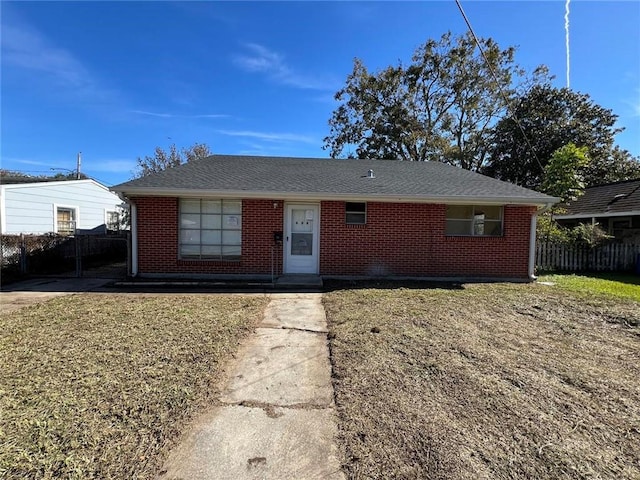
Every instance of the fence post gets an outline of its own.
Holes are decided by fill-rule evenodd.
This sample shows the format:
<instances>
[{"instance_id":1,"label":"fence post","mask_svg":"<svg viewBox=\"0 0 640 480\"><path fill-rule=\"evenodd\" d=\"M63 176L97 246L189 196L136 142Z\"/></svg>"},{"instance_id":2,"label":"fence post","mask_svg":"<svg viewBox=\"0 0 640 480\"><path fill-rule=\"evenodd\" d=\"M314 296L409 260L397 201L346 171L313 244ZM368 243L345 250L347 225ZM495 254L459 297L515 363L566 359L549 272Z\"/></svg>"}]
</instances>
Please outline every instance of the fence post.
<instances>
[{"instance_id":1,"label":"fence post","mask_svg":"<svg viewBox=\"0 0 640 480\"><path fill-rule=\"evenodd\" d=\"M82 277L82 264L81 253L82 249L81 248L79 234L78 236L77 231L74 237L75 247L75 252L76 278Z\"/></svg>"},{"instance_id":2,"label":"fence post","mask_svg":"<svg viewBox=\"0 0 640 480\"><path fill-rule=\"evenodd\" d=\"M24 235L22 232L20 235L20 273L22 274L26 274L27 272L27 259L26 244L25 240Z\"/></svg>"}]
</instances>

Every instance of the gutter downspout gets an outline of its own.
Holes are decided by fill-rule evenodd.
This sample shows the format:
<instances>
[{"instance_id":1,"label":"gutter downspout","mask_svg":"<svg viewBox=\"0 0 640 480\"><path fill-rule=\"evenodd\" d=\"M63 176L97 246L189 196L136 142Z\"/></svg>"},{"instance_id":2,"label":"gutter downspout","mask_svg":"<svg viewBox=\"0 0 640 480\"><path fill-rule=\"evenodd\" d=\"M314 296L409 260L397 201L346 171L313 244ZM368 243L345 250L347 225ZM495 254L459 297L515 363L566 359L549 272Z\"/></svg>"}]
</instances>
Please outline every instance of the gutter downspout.
<instances>
[{"instance_id":1,"label":"gutter downspout","mask_svg":"<svg viewBox=\"0 0 640 480\"><path fill-rule=\"evenodd\" d=\"M538 213L542 213L550 209L553 205L553 203L548 203L541 209L533 214L531 218L530 231L529 257L528 274L530 281L534 281L538 278L535 275L536 246L536 235L537 219Z\"/></svg>"},{"instance_id":2,"label":"gutter downspout","mask_svg":"<svg viewBox=\"0 0 640 480\"><path fill-rule=\"evenodd\" d=\"M131 276L135 278L138 273L138 250L137 227L137 208L135 203L131 202L130 206L131 226Z\"/></svg>"}]
</instances>

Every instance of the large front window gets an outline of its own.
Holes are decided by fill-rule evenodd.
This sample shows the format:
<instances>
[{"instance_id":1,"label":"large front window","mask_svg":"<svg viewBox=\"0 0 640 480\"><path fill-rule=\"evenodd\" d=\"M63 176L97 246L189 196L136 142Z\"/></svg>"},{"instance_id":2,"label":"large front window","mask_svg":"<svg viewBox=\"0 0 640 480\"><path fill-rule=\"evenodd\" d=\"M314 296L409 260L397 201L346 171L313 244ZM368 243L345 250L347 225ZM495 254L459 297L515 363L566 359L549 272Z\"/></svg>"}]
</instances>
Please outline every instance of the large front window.
<instances>
[{"instance_id":1,"label":"large front window","mask_svg":"<svg viewBox=\"0 0 640 480\"><path fill-rule=\"evenodd\" d=\"M499 206L450 205L448 205L446 212L446 235L453 235L476 236L502 236L502 231L503 207Z\"/></svg>"},{"instance_id":2,"label":"large front window","mask_svg":"<svg viewBox=\"0 0 640 480\"><path fill-rule=\"evenodd\" d=\"M207 259L232 260L239 259L241 254L242 202L238 200L180 199L179 207L180 225L179 249L181 258L190 259Z\"/></svg>"}]
</instances>

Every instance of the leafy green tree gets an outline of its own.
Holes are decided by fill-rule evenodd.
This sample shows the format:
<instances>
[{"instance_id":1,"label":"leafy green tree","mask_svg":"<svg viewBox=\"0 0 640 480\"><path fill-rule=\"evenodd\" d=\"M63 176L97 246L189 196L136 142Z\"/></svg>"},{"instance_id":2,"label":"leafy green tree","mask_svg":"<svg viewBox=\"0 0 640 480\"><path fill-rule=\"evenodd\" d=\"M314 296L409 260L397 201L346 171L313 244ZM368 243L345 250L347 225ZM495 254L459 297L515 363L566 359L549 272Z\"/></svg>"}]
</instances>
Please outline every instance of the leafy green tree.
<instances>
[{"instance_id":1,"label":"leafy green tree","mask_svg":"<svg viewBox=\"0 0 640 480\"><path fill-rule=\"evenodd\" d=\"M585 181L587 186L591 186L620 181L640 178L640 157L634 157L626 150L622 149L615 145L607 154L592 160L585 170Z\"/></svg>"},{"instance_id":2,"label":"leafy green tree","mask_svg":"<svg viewBox=\"0 0 640 480\"><path fill-rule=\"evenodd\" d=\"M576 199L584 193L585 184L584 177L584 170L590 164L586 147L578 147L572 143L560 148L554 152L544 169L543 180L541 187L542 191L550 195L558 197L565 203Z\"/></svg>"},{"instance_id":3,"label":"leafy green tree","mask_svg":"<svg viewBox=\"0 0 640 480\"><path fill-rule=\"evenodd\" d=\"M549 211L545 211L537 217L536 230L537 240L540 242L546 242L560 244L570 244L573 240L573 236L570 229L559 225L553 218L553 214L558 212Z\"/></svg>"},{"instance_id":4,"label":"leafy green tree","mask_svg":"<svg viewBox=\"0 0 640 480\"><path fill-rule=\"evenodd\" d=\"M514 47L502 50L492 39L479 39L489 64L483 58L470 34L454 38L448 32L438 40L429 40L415 51L410 65L391 66L375 73L370 73L360 59L355 59L353 71L348 75L345 86L336 93L335 99L341 103L329 119L330 133L324 140L324 148L329 149L332 157L349 156L417 161L438 160L475 171L482 165L488 153L487 147L491 126L504 114L505 104L500 88L507 97L515 95L514 82L524 82L524 71L514 63ZM535 82L546 75L546 68L540 67L528 81Z\"/></svg>"},{"instance_id":5,"label":"leafy green tree","mask_svg":"<svg viewBox=\"0 0 640 480\"><path fill-rule=\"evenodd\" d=\"M212 153L206 144L195 143L195 144L179 151L174 144L170 145L168 152L160 147L155 147L155 152L153 156L138 157L137 162L137 169L134 173L134 178L138 178L163 171L163 170L177 166L189 161L210 156Z\"/></svg>"},{"instance_id":6,"label":"leafy green tree","mask_svg":"<svg viewBox=\"0 0 640 480\"><path fill-rule=\"evenodd\" d=\"M628 179L640 173L640 164L626 151L614 147L615 135L623 129L615 126L617 116L610 110L597 105L588 95L575 92L567 88L555 88L547 83L535 85L516 101L510 117L505 117L498 122L493 131L488 162L483 170L485 174L529 188L537 189L541 187L545 167L556 150L570 143L587 147L591 161L585 172L585 185L590 186L605 182ZM528 142L524 139L520 126L525 131ZM514 120L514 116L519 119L520 127Z\"/></svg>"}]
</instances>

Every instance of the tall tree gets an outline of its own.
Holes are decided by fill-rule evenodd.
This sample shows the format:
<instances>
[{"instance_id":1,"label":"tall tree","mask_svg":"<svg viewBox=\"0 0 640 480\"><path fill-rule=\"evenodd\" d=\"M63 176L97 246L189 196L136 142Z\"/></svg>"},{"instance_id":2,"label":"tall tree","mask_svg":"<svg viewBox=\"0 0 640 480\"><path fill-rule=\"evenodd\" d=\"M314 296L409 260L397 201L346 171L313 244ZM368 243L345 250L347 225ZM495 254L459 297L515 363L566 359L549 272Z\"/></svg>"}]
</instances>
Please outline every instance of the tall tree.
<instances>
[{"instance_id":1,"label":"tall tree","mask_svg":"<svg viewBox=\"0 0 640 480\"><path fill-rule=\"evenodd\" d=\"M329 149L332 157L349 156L419 161L434 160L442 161L468 169L475 170L482 166L487 154L487 138L494 123L504 112L505 104L503 94L510 98L514 93L514 83L524 80L524 71L514 63L514 47L502 50L492 39L479 39L489 64L478 51L473 37L469 34L454 38L448 32L438 40L429 40L414 52L410 66L391 66L376 73L370 73L360 59L355 59L352 73L348 75L345 86L334 96L341 103L329 119L330 133L324 140L324 148ZM529 80L546 76L546 68L540 67Z\"/></svg>"},{"instance_id":2,"label":"tall tree","mask_svg":"<svg viewBox=\"0 0 640 480\"><path fill-rule=\"evenodd\" d=\"M589 160L586 147L577 147L575 144L571 143L560 148L554 152L544 169L543 180L541 187L542 191L550 195L561 198L562 202L573 201L579 196L583 194L585 186L584 177L585 168L589 165Z\"/></svg>"},{"instance_id":3,"label":"tall tree","mask_svg":"<svg viewBox=\"0 0 640 480\"><path fill-rule=\"evenodd\" d=\"M547 83L535 85L517 100L510 116L499 120L493 131L488 164L482 173L530 188L540 188L544 169L556 150L570 143L586 147L591 161L585 172L585 183L589 186L608 180L613 181L631 178L640 171L640 166L628 152L614 147L615 135L623 130L615 126L617 116L610 110L597 105L588 95L575 92L567 88L555 88ZM519 120L520 126L515 122L514 117ZM522 131L526 133L527 141L524 137Z\"/></svg>"},{"instance_id":4,"label":"tall tree","mask_svg":"<svg viewBox=\"0 0 640 480\"><path fill-rule=\"evenodd\" d=\"M204 158L212 154L209 147L205 144L200 143L196 143L179 151L174 144L170 145L168 152L160 147L155 147L155 152L153 156L138 157L137 162L137 169L134 173L134 178L138 178L162 171L168 168L174 167L186 162L201 158Z\"/></svg>"}]
</instances>

